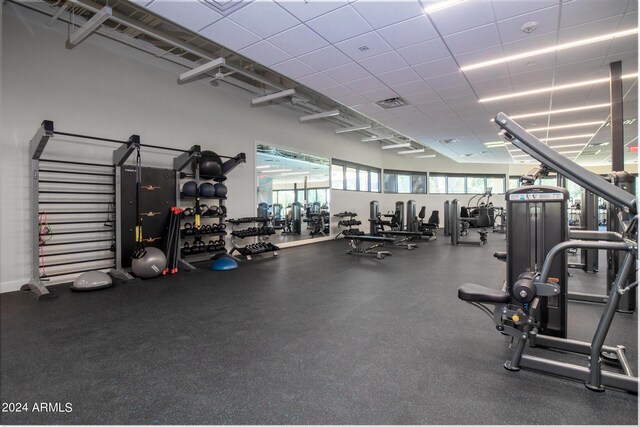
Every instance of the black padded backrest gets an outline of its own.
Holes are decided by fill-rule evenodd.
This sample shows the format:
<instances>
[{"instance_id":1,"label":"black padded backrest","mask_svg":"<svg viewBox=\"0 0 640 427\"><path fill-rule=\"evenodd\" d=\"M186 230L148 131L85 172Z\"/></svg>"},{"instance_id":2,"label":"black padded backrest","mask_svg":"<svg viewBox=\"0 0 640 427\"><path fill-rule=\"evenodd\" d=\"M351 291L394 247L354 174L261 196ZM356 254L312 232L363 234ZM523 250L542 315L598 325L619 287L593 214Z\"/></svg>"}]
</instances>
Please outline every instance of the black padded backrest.
<instances>
[{"instance_id":1,"label":"black padded backrest","mask_svg":"<svg viewBox=\"0 0 640 427\"><path fill-rule=\"evenodd\" d=\"M427 207L423 206L420 211L418 215L419 219L424 220L424 219L426 215L426 208Z\"/></svg>"},{"instance_id":2,"label":"black padded backrest","mask_svg":"<svg viewBox=\"0 0 640 427\"><path fill-rule=\"evenodd\" d=\"M489 227L491 223L488 213L488 211L487 207L482 206L484 207L479 207L479 213L476 222L476 226L479 227Z\"/></svg>"},{"instance_id":3,"label":"black padded backrest","mask_svg":"<svg viewBox=\"0 0 640 427\"><path fill-rule=\"evenodd\" d=\"M439 211L437 210L433 210L430 217L429 218L428 223L433 224L439 225Z\"/></svg>"},{"instance_id":4,"label":"black padded backrest","mask_svg":"<svg viewBox=\"0 0 640 427\"><path fill-rule=\"evenodd\" d=\"M460 217L463 218L469 218L469 212L467 208L463 206L463 207L460 208Z\"/></svg>"}]
</instances>

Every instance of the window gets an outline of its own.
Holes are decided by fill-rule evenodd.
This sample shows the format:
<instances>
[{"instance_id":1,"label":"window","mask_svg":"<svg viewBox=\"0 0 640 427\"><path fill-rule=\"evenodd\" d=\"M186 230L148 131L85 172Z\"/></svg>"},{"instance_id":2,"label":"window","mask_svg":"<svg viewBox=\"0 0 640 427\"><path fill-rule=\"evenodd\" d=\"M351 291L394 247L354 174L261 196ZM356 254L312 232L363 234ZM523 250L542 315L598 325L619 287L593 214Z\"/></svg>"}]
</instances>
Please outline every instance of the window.
<instances>
[{"instance_id":1,"label":"window","mask_svg":"<svg viewBox=\"0 0 640 427\"><path fill-rule=\"evenodd\" d=\"M447 176L447 193L452 194L465 194L465 176Z\"/></svg>"},{"instance_id":2,"label":"window","mask_svg":"<svg viewBox=\"0 0 640 427\"><path fill-rule=\"evenodd\" d=\"M357 170L356 168L346 167L345 170L345 178L346 184L345 189L348 190L357 190Z\"/></svg>"},{"instance_id":3,"label":"window","mask_svg":"<svg viewBox=\"0 0 640 427\"><path fill-rule=\"evenodd\" d=\"M430 193L437 194L446 194L446 176L442 175L433 175L429 174L429 185Z\"/></svg>"},{"instance_id":4,"label":"window","mask_svg":"<svg viewBox=\"0 0 640 427\"><path fill-rule=\"evenodd\" d=\"M426 184L426 175L413 175L412 180L412 193L417 194L425 194L427 189Z\"/></svg>"},{"instance_id":5,"label":"window","mask_svg":"<svg viewBox=\"0 0 640 427\"><path fill-rule=\"evenodd\" d=\"M373 192L380 192L380 186L379 181L380 173L378 172L370 171L370 191Z\"/></svg>"},{"instance_id":6,"label":"window","mask_svg":"<svg viewBox=\"0 0 640 427\"><path fill-rule=\"evenodd\" d=\"M396 171L388 170L384 170L384 192L389 193L420 194L425 194L427 178L425 172Z\"/></svg>"},{"instance_id":7,"label":"window","mask_svg":"<svg viewBox=\"0 0 640 427\"><path fill-rule=\"evenodd\" d=\"M509 189L514 189L519 187L520 185L520 177L509 176Z\"/></svg>"},{"instance_id":8,"label":"window","mask_svg":"<svg viewBox=\"0 0 640 427\"><path fill-rule=\"evenodd\" d=\"M396 193L397 191L397 175L394 173L389 173L385 171L384 176L384 192L387 193Z\"/></svg>"},{"instance_id":9,"label":"window","mask_svg":"<svg viewBox=\"0 0 640 427\"><path fill-rule=\"evenodd\" d=\"M370 191L369 186L369 171L363 170L359 170L358 181L359 187L359 191Z\"/></svg>"},{"instance_id":10,"label":"window","mask_svg":"<svg viewBox=\"0 0 640 427\"><path fill-rule=\"evenodd\" d=\"M331 170L331 187L334 189L344 189L344 166L338 165L333 164Z\"/></svg>"},{"instance_id":11,"label":"window","mask_svg":"<svg viewBox=\"0 0 640 427\"><path fill-rule=\"evenodd\" d=\"M429 175L429 185L428 189L430 194L482 194L491 189L491 194L504 194L506 182L504 175L482 175L478 174L468 175L454 174L434 173Z\"/></svg>"},{"instance_id":12,"label":"window","mask_svg":"<svg viewBox=\"0 0 640 427\"><path fill-rule=\"evenodd\" d=\"M380 176L380 169L341 160L332 159L332 178L331 187L332 189L356 191L371 192L380 192L380 186L379 182Z\"/></svg>"}]
</instances>

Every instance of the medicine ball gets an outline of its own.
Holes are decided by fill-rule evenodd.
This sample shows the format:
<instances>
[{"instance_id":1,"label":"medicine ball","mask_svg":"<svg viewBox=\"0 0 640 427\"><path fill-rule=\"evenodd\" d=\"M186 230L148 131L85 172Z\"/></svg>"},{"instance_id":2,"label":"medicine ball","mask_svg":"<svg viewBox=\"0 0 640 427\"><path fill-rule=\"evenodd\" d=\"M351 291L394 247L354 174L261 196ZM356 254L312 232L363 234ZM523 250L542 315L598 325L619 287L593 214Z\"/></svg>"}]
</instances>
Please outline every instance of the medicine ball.
<instances>
[{"instance_id":1,"label":"medicine ball","mask_svg":"<svg viewBox=\"0 0 640 427\"><path fill-rule=\"evenodd\" d=\"M200 176L209 179L223 175L222 174L222 161L220 157L214 152L205 150L201 152L200 167Z\"/></svg>"},{"instance_id":2,"label":"medicine ball","mask_svg":"<svg viewBox=\"0 0 640 427\"><path fill-rule=\"evenodd\" d=\"M205 197L214 197L216 194L214 185L210 183L202 183L199 188L200 196Z\"/></svg>"},{"instance_id":3,"label":"medicine ball","mask_svg":"<svg viewBox=\"0 0 640 427\"><path fill-rule=\"evenodd\" d=\"M145 279L156 277L162 273L166 266L167 260L163 251L154 247L149 247L144 249L146 253L141 258L134 258L132 261L132 268L133 272L137 277Z\"/></svg>"},{"instance_id":4,"label":"medicine ball","mask_svg":"<svg viewBox=\"0 0 640 427\"><path fill-rule=\"evenodd\" d=\"M222 183L217 183L214 185L215 191L215 195L219 197L226 196L227 192L227 186Z\"/></svg>"},{"instance_id":5,"label":"medicine ball","mask_svg":"<svg viewBox=\"0 0 640 427\"><path fill-rule=\"evenodd\" d=\"M183 192L185 196L194 197L196 196L196 182L194 181L188 181L183 185L182 192Z\"/></svg>"}]
</instances>

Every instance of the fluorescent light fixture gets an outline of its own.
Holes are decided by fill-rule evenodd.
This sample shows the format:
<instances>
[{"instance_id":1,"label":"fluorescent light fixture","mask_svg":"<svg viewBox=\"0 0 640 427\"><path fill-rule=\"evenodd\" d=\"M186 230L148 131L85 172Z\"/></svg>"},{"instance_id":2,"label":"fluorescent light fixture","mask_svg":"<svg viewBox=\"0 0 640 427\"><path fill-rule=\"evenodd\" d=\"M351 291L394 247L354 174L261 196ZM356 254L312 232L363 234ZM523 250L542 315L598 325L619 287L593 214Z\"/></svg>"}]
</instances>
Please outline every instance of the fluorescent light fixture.
<instances>
[{"instance_id":1,"label":"fluorescent light fixture","mask_svg":"<svg viewBox=\"0 0 640 427\"><path fill-rule=\"evenodd\" d=\"M338 110L330 110L323 112L319 113L300 117L298 122L303 122L313 120L325 118L332 117L340 115L340 111Z\"/></svg>"},{"instance_id":2,"label":"fluorescent light fixture","mask_svg":"<svg viewBox=\"0 0 640 427\"><path fill-rule=\"evenodd\" d=\"M525 129L529 132L533 132L550 130L565 129L581 127L585 127L598 125L602 125L606 122L602 121L594 121L592 122L587 122L571 124L553 126L549 127L529 128Z\"/></svg>"},{"instance_id":3,"label":"fluorescent light fixture","mask_svg":"<svg viewBox=\"0 0 640 427\"><path fill-rule=\"evenodd\" d=\"M520 155L512 155L513 159L514 158L529 157L529 155L527 154L524 154Z\"/></svg>"},{"instance_id":4,"label":"fluorescent light fixture","mask_svg":"<svg viewBox=\"0 0 640 427\"><path fill-rule=\"evenodd\" d=\"M408 154L416 154L425 152L425 149L423 148L424 149L406 150L397 152L397 154L401 155Z\"/></svg>"},{"instance_id":5,"label":"fluorescent light fixture","mask_svg":"<svg viewBox=\"0 0 640 427\"><path fill-rule=\"evenodd\" d=\"M610 103L606 103L602 104L596 104L579 107L568 108L564 109L552 110L545 111L533 113L529 113L518 115L511 116L510 115L511 119L516 119L532 117L542 116L572 112L610 107ZM490 120L493 121L493 119Z\"/></svg>"},{"instance_id":6,"label":"fluorescent light fixture","mask_svg":"<svg viewBox=\"0 0 640 427\"><path fill-rule=\"evenodd\" d=\"M260 166L256 166L256 169L267 169L272 167L269 165L262 165Z\"/></svg>"},{"instance_id":7,"label":"fluorescent light fixture","mask_svg":"<svg viewBox=\"0 0 640 427\"><path fill-rule=\"evenodd\" d=\"M414 158L435 158L436 156L436 154L427 154L429 155L423 155L417 156Z\"/></svg>"},{"instance_id":8,"label":"fluorescent light fixture","mask_svg":"<svg viewBox=\"0 0 640 427\"><path fill-rule=\"evenodd\" d=\"M307 172L296 172L282 173L281 176L285 176L300 175L307 175L311 172L305 171Z\"/></svg>"},{"instance_id":9,"label":"fluorescent light fixture","mask_svg":"<svg viewBox=\"0 0 640 427\"><path fill-rule=\"evenodd\" d=\"M372 136L374 137L370 137L364 138L360 141L362 142L371 142L389 139L393 138L393 136Z\"/></svg>"},{"instance_id":10,"label":"fluorescent light fixture","mask_svg":"<svg viewBox=\"0 0 640 427\"><path fill-rule=\"evenodd\" d=\"M540 55L586 45L636 34L638 33L638 27L626 30L588 38L567 43L560 44L540 49L530 51L482 62L460 67L460 71L468 71L508 62Z\"/></svg>"},{"instance_id":11,"label":"fluorescent light fixture","mask_svg":"<svg viewBox=\"0 0 640 427\"><path fill-rule=\"evenodd\" d=\"M256 105L291 96L295 95L296 93L294 89L289 89L283 91L256 98L251 101L251 105Z\"/></svg>"},{"instance_id":12,"label":"fluorescent light fixture","mask_svg":"<svg viewBox=\"0 0 640 427\"><path fill-rule=\"evenodd\" d=\"M383 150L401 148L410 147L411 145L411 143L400 143L398 144L392 144L386 145L381 147Z\"/></svg>"},{"instance_id":13,"label":"fluorescent light fixture","mask_svg":"<svg viewBox=\"0 0 640 427\"><path fill-rule=\"evenodd\" d=\"M224 58L218 58L214 60L181 74L178 79L181 83L192 79L210 71L221 66L225 65L226 62Z\"/></svg>"},{"instance_id":14,"label":"fluorescent light fixture","mask_svg":"<svg viewBox=\"0 0 640 427\"><path fill-rule=\"evenodd\" d=\"M488 148L495 148L502 147L506 146L506 143L501 141L493 141L491 142L485 142L484 145Z\"/></svg>"},{"instance_id":15,"label":"fluorescent light fixture","mask_svg":"<svg viewBox=\"0 0 640 427\"><path fill-rule=\"evenodd\" d=\"M543 93L559 91L578 87L594 85L597 84L610 82L610 78L602 78L600 79L596 79L560 85L547 87L503 95L492 97L479 99L478 103L482 103L517 97L521 97ZM628 74L621 77L622 79L637 78L638 76L638 72L633 74Z\"/></svg>"},{"instance_id":16,"label":"fluorescent light fixture","mask_svg":"<svg viewBox=\"0 0 640 427\"><path fill-rule=\"evenodd\" d=\"M551 141L566 140L574 139L587 138L593 137L596 134L582 134L580 135L572 135L559 137L547 138L540 139L540 141L547 142Z\"/></svg>"},{"instance_id":17,"label":"fluorescent light fixture","mask_svg":"<svg viewBox=\"0 0 640 427\"><path fill-rule=\"evenodd\" d=\"M579 144L566 144L553 146L549 146L549 147L554 149L559 148L564 148L579 147L583 147L587 145L586 143L583 143Z\"/></svg>"},{"instance_id":18,"label":"fluorescent light fixture","mask_svg":"<svg viewBox=\"0 0 640 427\"><path fill-rule=\"evenodd\" d=\"M443 0L429 6L427 6L423 9L426 14L429 14L457 5L467 0Z\"/></svg>"},{"instance_id":19,"label":"fluorescent light fixture","mask_svg":"<svg viewBox=\"0 0 640 427\"><path fill-rule=\"evenodd\" d=\"M95 13L93 17L88 20L69 37L69 44L72 46L76 46L92 33L104 22L112 16L112 10L109 6L105 6Z\"/></svg>"},{"instance_id":20,"label":"fluorescent light fixture","mask_svg":"<svg viewBox=\"0 0 640 427\"><path fill-rule=\"evenodd\" d=\"M266 173L271 173L284 172L288 172L292 170L293 169L275 169L273 170L266 170L261 172Z\"/></svg>"},{"instance_id":21,"label":"fluorescent light fixture","mask_svg":"<svg viewBox=\"0 0 640 427\"><path fill-rule=\"evenodd\" d=\"M372 125L365 125L361 126L357 126L345 128L343 128L335 130L335 133L338 134L363 130L370 129Z\"/></svg>"},{"instance_id":22,"label":"fluorescent light fixture","mask_svg":"<svg viewBox=\"0 0 640 427\"><path fill-rule=\"evenodd\" d=\"M557 153L562 154L564 155L567 154L572 154L581 153L582 150L575 150L571 151L561 151Z\"/></svg>"}]
</instances>

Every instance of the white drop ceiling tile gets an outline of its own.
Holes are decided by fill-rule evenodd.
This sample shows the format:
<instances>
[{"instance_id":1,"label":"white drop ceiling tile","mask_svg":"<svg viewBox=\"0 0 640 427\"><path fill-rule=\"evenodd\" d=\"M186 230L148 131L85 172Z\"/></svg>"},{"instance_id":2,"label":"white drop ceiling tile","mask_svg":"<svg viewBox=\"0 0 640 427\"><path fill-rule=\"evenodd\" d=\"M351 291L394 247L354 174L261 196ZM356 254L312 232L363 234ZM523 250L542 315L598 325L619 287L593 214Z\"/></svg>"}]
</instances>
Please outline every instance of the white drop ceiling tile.
<instances>
[{"instance_id":1,"label":"white drop ceiling tile","mask_svg":"<svg viewBox=\"0 0 640 427\"><path fill-rule=\"evenodd\" d=\"M276 1L280 6L299 19L304 22L322 15L349 4L344 0L318 1L297 1L285 0L281 1L277 0Z\"/></svg>"},{"instance_id":2,"label":"white drop ceiling tile","mask_svg":"<svg viewBox=\"0 0 640 427\"><path fill-rule=\"evenodd\" d=\"M319 17L313 19L306 22L308 26L331 43L336 43L346 39L354 37L358 35L372 31L372 28L350 5L333 11Z\"/></svg>"},{"instance_id":3,"label":"white drop ceiling tile","mask_svg":"<svg viewBox=\"0 0 640 427\"><path fill-rule=\"evenodd\" d=\"M210 39L219 44L229 49L237 51L254 43L260 40L260 37L232 21L226 18L224 18L198 32L203 36Z\"/></svg>"},{"instance_id":4,"label":"white drop ceiling tile","mask_svg":"<svg viewBox=\"0 0 640 427\"><path fill-rule=\"evenodd\" d=\"M638 40L637 36L632 36L630 37L625 37L613 40L609 50L608 55L612 55L624 53L629 52L638 52Z\"/></svg>"},{"instance_id":5,"label":"white drop ceiling tile","mask_svg":"<svg viewBox=\"0 0 640 427\"><path fill-rule=\"evenodd\" d=\"M371 32L354 37L334 45L350 58L354 60L359 60L380 54L386 52L393 50L376 32L372 31Z\"/></svg>"},{"instance_id":6,"label":"white drop ceiling tile","mask_svg":"<svg viewBox=\"0 0 640 427\"><path fill-rule=\"evenodd\" d=\"M421 77L410 68L408 67L385 73L377 74L377 78L387 85L387 86L392 87L395 85L410 82L422 81Z\"/></svg>"},{"instance_id":7,"label":"white drop ceiling tile","mask_svg":"<svg viewBox=\"0 0 640 427\"><path fill-rule=\"evenodd\" d=\"M463 84L470 88L464 77L460 71L427 78L424 79L432 89L437 92L438 89L455 86L463 85Z\"/></svg>"},{"instance_id":8,"label":"white drop ceiling tile","mask_svg":"<svg viewBox=\"0 0 640 427\"><path fill-rule=\"evenodd\" d=\"M553 81L554 72L552 68L547 69L534 71L528 71L523 73L513 74L510 77L511 83L513 87L516 92L521 87L534 83L551 85Z\"/></svg>"},{"instance_id":9,"label":"white drop ceiling tile","mask_svg":"<svg viewBox=\"0 0 640 427\"><path fill-rule=\"evenodd\" d=\"M415 102L414 105L417 109L427 114L431 112L449 108L447 104L438 97L436 98L437 99L422 103Z\"/></svg>"},{"instance_id":10,"label":"white drop ceiling tile","mask_svg":"<svg viewBox=\"0 0 640 427\"><path fill-rule=\"evenodd\" d=\"M597 0L575 0L563 3L560 24L562 28L582 24L612 16L624 14L629 4L629 0L609 0L605 1Z\"/></svg>"},{"instance_id":11,"label":"white drop ceiling tile","mask_svg":"<svg viewBox=\"0 0 640 427\"><path fill-rule=\"evenodd\" d=\"M617 16L611 17L588 23L560 29L558 39L560 43L565 43L572 42L583 39L593 37L597 35L602 35L618 31L621 22L623 17L621 14ZM595 43L594 45L610 43L607 41ZM632 38L635 36L627 36Z\"/></svg>"},{"instance_id":12,"label":"white drop ceiling tile","mask_svg":"<svg viewBox=\"0 0 640 427\"><path fill-rule=\"evenodd\" d=\"M444 41L454 55L490 47L500 44L501 40L496 25L493 23L449 35L444 37Z\"/></svg>"},{"instance_id":13,"label":"white drop ceiling tile","mask_svg":"<svg viewBox=\"0 0 640 427\"><path fill-rule=\"evenodd\" d=\"M384 111L381 107L373 103L359 105L353 109L365 115L368 115L377 114L383 111Z\"/></svg>"},{"instance_id":14,"label":"white drop ceiling tile","mask_svg":"<svg viewBox=\"0 0 640 427\"><path fill-rule=\"evenodd\" d=\"M357 94L343 85L335 85L329 87L323 88L320 92L324 95L330 98L335 99L342 97L342 98L355 95Z\"/></svg>"},{"instance_id":15,"label":"white drop ceiling tile","mask_svg":"<svg viewBox=\"0 0 640 427\"><path fill-rule=\"evenodd\" d=\"M318 70L322 71L352 62L350 58L349 58L333 46L327 46L325 47L298 57L298 59Z\"/></svg>"},{"instance_id":16,"label":"white drop ceiling tile","mask_svg":"<svg viewBox=\"0 0 640 427\"><path fill-rule=\"evenodd\" d=\"M427 92L432 92L431 89L423 80L406 83L390 85L391 88L400 95L404 96Z\"/></svg>"},{"instance_id":17,"label":"white drop ceiling tile","mask_svg":"<svg viewBox=\"0 0 640 427\"><path fill-rule=\"evenodd\" d=\"M361 93L376 90L383 89L387 87L376 78L371 76L365 78L343 83L347 87L357 93Z\"/></svg>"},{"instance_id":18,"label":"white drop ceiling tile","mask_svg":"<svg viewBox=\"0 0 640 427\"><path fill-rule=\"evenodd\" d=\"M292 79L296 80L302 77L312 74L316 72L316 70L300 61L294 58L290 60L277 64L272 67L275 71L284 75Z\"/></svg>"},{"instance_id":19,"label":"white drop ceiling tile","mask_svg":"<svg viewBox=\"0 0 640 427\"><path fill-rule=\"evenodd\" d=\"M558 0L507 0L509 1L501 0L492 0L493 11L497 21L502 20L516 16L522 15L536 10L545 8L556 5L558 4Z\"/></svg>"},{"instance_id":20,"label":"white drop ceiling tile","mask_svg":"<svg viewBox=\"0 0 640 427\"><path fill-rule=\"evenodd\" d=\"M451 57L428 62L423 64L416 65L412 67L419 75L425 79L430 78L441 75L454 73L459 71L458 65L456 63Z\"/></svg>"},{"instance_id":21,"label":"white drop ceiling tile","mask_svg":"<svg viewBox=\"0 0 640 427\"><path fill-rule=\"evenodd\" d=\"M399 49L397 51L405 60L410 65L415 65L443 58L450 57L450 54L445 44L439 39L434 39L429 41L423 42Z\"/></svg>"},{"instance_id":22,"label":"white drop ceiling tile","mask_svg":"<svg viewBox=\"0 0 640 427\"><path fill-rule=\"evenodd\" d=\"M296 18L272 1L260 0L262 1L255 1L228 15L228 18L258 35L265 38L300 24L301 22Z\"/></svg>"},{"instance_id":23,"label":"white drop ceiling tile","mask_svg":"<svg viewBox=\"0 0 640 427\"><path fill-rule=\"evenodd\" d=\"M343 84L349 82L367 77L371 77L371 74L359 65L358 63L352 62L341 66L329 69L323 72L338 82Z\"/></svg>"},{"instance_id":24,"label":"white drop ceiling tile","mask_svg":"<svg viewBox=\"0 0 640 427\"><path fill-rule=\"evenodd\" d=\"M372 102L376 102L387 99L396 97L399 95L390 89L385 87L385 88L373 90L374 91L364 92L359 95L361 95Z\"/></svg>"},{"instance_id":25,"label":"white drop ceiling tile","mask_svg":"<svg viewBox=\"0 0 640 427\"><path fill-rule=\"evenodd\" d=\"M624 16L619 28L620 31L632 28L638 28L638 21L637 2L632 0L631 4L635 5L635 11L628 11Z\"/></svg>"},{"instance_id":26,"label":"white drop ceiling tile","mask_svg":"<svg viewBox=\"0 0 640 427\"><path fill-rule=\"evenodd\" d=\"M494 21L492 9L486 1L468 1L430 14L430 17L439 31L443 36L462 31L472 28L490 23Z\"/></svg>"},{"instance_id":27,"label":"white drop ceiling tile","mask_svg":"<svg viewBox=\"0 0 640 427\"><path fill-rule=\"evenodd\" d=\"M477 113L484 113L483 109L478 103L477 99L465 94L460 96L449 97L445 99L445 103L452 109L457 112L463 110L467 112L471 111Z\"/></svg>"},{"instance_id":28,"label":"white drop ceiling tile","mask_svg":"<svg viewBox=\"0 0 640 427\"><path fill-rule=\"evenodd\" d=\"M409 65L394 51L392 51L358 61L358 63L374 75L383 73L407 67Z\"/></svg>"},{"instance_id":29,"label":"white drop ceiling tile","mask_svg":"<svg viewBox=\"0 0 640 427\"><path fill-rule=\"evenodd\" d=\"M377 30L378 34L384 38L393 48L397 49L433 39L438 38L438 34L426 16L420 16Z\"/></svg>"},{"instance_id":30,"label":"white drop ceiling tile","mask_svg":"<svg viewBox=\"0 0 640 427\"><path fill-rule=\"evenodd\" d=\"M406 100L415 105L422 104L430 103L436 101L440 101L439 97L436 93L431 90L428 91L404 95L401 94Z\"/></svg>"},{"instance_id":31,"label":"white drop ceiling tile","mask_svg":"<svg viewBox=\"0 0 640 427\"><path fill-rule=\"evenodd\" d=\"M518 54L529 51L548 47L557 45L556 40L556 33L547 33L541 35L502 44L504 55L507 56ZM486 58L485 60L498 59L491 56L491 58ZM550 55L553 56L553 52L549 54L541 55L542 56Z\"/></svg>"},{"instance_id":32,"label":"white drop ceiling tile","mask_svg":"<svg viewBox=\"0 0 640 427\"><path fill-rule=\"evenodd\" d=\"M298 82L312 89L319 91L322 89L337 85L337 82L322 73L314 73L297 79Z\"/></svg>"},{"instance_id":33,"label":"white drop ceiling tile","mask_svg":"<svg viewBox=\"0 0 640 427\"><path fill-rule=\"evenodd\" d=\"M446 102L450 98L455 98L461 96L467 96L473 99L477 99L475 95L469 85L465 83L465 84L454 86L449 86L438 88L434 88L434 91Z\"/></svg>"},{"instance_id":34,"label":"white drop ceiling tile","mask_svg":"<svg viewBox=\"0 0 640 427\"><path fill-rule=\"evenodd\" d=\"M612 62L619 61L623 61L623 72L627 73L626 69L627 70L633 71L637 67L638 61L638 52L636 51L627 52L618 54L612 54L606 57L603 64L608 64Z\"/></svg>"},{"instance_id":35,"label":"white drop ceiling tile","mask_svg":"<svg viewBox=\"0 0 640 427\"><path fill-rule=\"evenodd\" d=\"M364 17L367 22L374 28L381 28L418 16L425 15L417 0L407 0L388 2L364 0L356 1L352 5L360 15Z\"/></svg>"},{"instance_id":36,"label":"white drop ceiling tile","mask_svg":"<svg viewBox=\"0 0 640 427\"><path fill-rule=\"evenodd\" d=\"M550 32L556 32L558 25L558 17L559 5L547 8L515 17L499 21L497 23L498 30L503 43L514 41L539 35ZM537 27L533 32L529 33L522 31L523 25L530 22L537 22Z\"/></svg>"},{"instance_id":37,"label":"white drop ceiling tile","mask_svg":"<svg viewBox=\"0 0 640 427\"><path fill-rule=\"evenodd\" d=\"M505 94L512 92L512 87L509 78L498 78L496 79L486 80L479 82L472 82L471 86L477 95L481 98L492 96L491 94L498 94L501 92Z\"/></svg>"},{"instance_id":38,"label":"white drop ceiling tile","mask_svg":"<svg viewBox=\"0 0 640 427\"><path fill-rule=\"evenodd\" d=\"M589 46L583 46L565 50L561 55L558 55L556 62L556 66L560 66L577 62L597 58L605 58L609 50L610 43L604 43L602 44L596 44Z\"/></svg>"},{"instance_id":39,"label":"white drop ceiling tile","mask_svg":"<svg viewBox=\"0 0 640 427\"><path fill-rule=\"evenodd\" d=\"M314 32L304 25L301 24L269 38L268 41L295 57L318 49L328 45L328 43Z\"/></svg>"},{"instance_id":40,"label":"white drop ceiling tile","mask_svg":"<svg viewBox=\"0 0 640 427\"><path fill-rule=\"evenodd\" d=\"M501 79L509 83L509 70L506 64L498 64L491 67L487 67L463 72L469 82L473 85L480 82L491 80Z\"/></svg>"},{"instance_id":41,"label":"white drop ceiling tile","mask_svg":"<svg viewBox=\"0 0 640 427\"><path fill-rule=\"evenodd\" d=\"M412 105L404 105L404 106L392 108L387 110L388 111L393 115L398 117L411 116L411 115L415 116L416 114L420 115L424 114L418 110Z\"/></svg>"},{"instance_id":42,"label":"white drop ceiling tile","mask_svg":"<svg viewBox=\"0 0 640 427\"><path fill-rule=\"evenodd\" d=\"M584 80L588 80L609 77L608 66L604 66L605 63L602 57L556 67L555 72L554 81L556 85L570 83Z\"/></svg>"},{"instance_id":43,"label":"white drop ceiling tile","mask_svg":"<svg viewBox=\"0 0 640 427\"><path fill-rule=\"evenodd\" d=\"M461 53L454 54L454 58L457 60L461 67L467 66L476 63L482 62L491 59L499 58L504 56L501 43L496 45L487 47L475 50L469 52ZM492 68L493 70L494 66L486 68Z\"/></svg>"},{"instance_id":44,"label":"white drop ceiling tile","mask_svg":"<svg viewBox=\"0 0 640 427\"><path fill-rule=\"evenodd\" d=\"M364 104L366 104L370 102L369 100L359 95L355 94L353 95L335 98L336 101L341 103L347 106L352 107L358 106Z\"/></svg>"},{"instance_id":45,"label":"white drop ceiling tile","mask_svg":"<svg viewBox=\"0 0 640 427\"><path fill-rule=\"evenodd\" d=\"M291 55L290 55L281 49L270 43L265 40L256 43L239 51L240 54L258 63L268 67L280 62L291 59Z\"/></svg>"},{"instance_id":46,"label":"white drop ceiling tile","mask_svg":"<svg viewBox=\"0 0 640 427\"><path fill-rule=\"evenodd\" d=\"M517 74L544 70L555 67L556 59L555 55L541 55L533 58L526 58L519 60L511 61L507 63L507 67L511 75L512 74Z\"/></svg>"},{"instance_id":47,"label":"white drop ceiling tile","mask_svg":"<svg viewBox=\"0 0 640 427\"><path fill-rule=\"evenodd\" d=\"M174 1L170 2L164 1L157 1L148 6L148 9L188 29L196 31L223 18L223 16L200 2L182 1Z\"/></svg>"}]
</instances>

